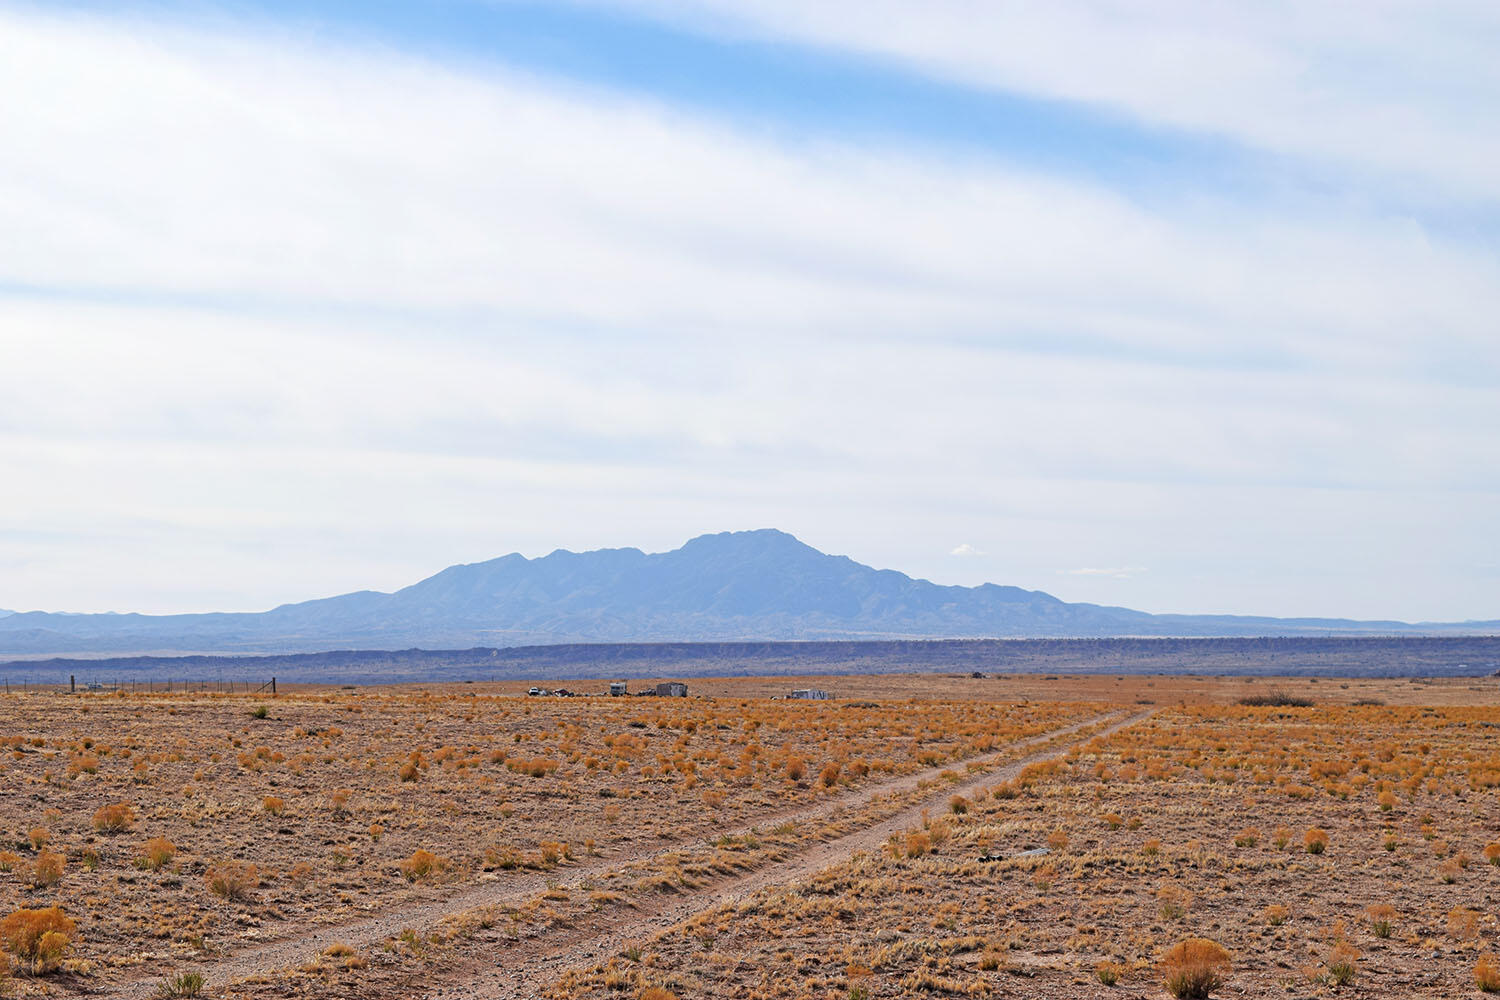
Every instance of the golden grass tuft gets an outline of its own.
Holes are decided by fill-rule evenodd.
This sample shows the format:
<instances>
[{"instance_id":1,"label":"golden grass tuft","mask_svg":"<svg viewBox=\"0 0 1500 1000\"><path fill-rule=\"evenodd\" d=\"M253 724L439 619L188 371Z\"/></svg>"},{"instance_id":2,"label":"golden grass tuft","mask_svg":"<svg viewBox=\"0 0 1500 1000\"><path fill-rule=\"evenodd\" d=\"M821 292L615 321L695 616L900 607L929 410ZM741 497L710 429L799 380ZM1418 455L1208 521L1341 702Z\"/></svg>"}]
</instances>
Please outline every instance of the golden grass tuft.
<instances>
[{"instance_id":1,"label":"golden grass tuft","mask_svg":"<svg viewBox=\"0 0 1500 1000\"><path fill-rule=\"evenodd\" d=\"M401 873L409 883L446 871L450 864L448 860L424 849L417 849L410 857L400 862L398 866Z\"/></svg>"},{"instance_id":2,"label":"golden grass tuft","mask_svg":"<svg viewBox=\"0 0 1500 1000\"><path fill-rule=\"evenodd\" d=\"M253 888L259 884L259 873L255 865L239 861L228 861L212 867L205 873L205 883L210 892L217 897L231 901L242 901L248 899Z\"/></svg>"},{"instance_id":3,"label":"golden grass tuft","mask_svg":"<svg viewBox=\"0 0 1500 1000\"><path fill-rule=\"evenodd\" d=\"M1204 938L1193 937L1181 941L1168 950L1161 960L1160 965L1165 987L1171 995L1179 1000L1203 1000L1223 985L1231 966L1231 958L1227 950L1215 942Z\"/></svg>"},{"instance_id":4,"label":"golden grass tuft","mask_svg":"<svg viewBox=\"0 0 1500 1000\"><path fill-rule=\"evenodd\" d=\"M126 831L133 825L136 815L133 806L128 803L117 803L102 807L93 814L92 823L95 830L105 834L113 834Z\"/></svg>"},{"instance_id":5,"label":"golden grass tuft","mask_svg":"<svg viewBox=\"0 0 1500 1000\"><path fill-rule=\"evenodd\" d=\"M40 909L18 909L0 921L0 947L25 974L43 975L58 968L71 945L77 924L57 906Z\"/></svg>"},{"instance_id":6,"label":"golden grass tuft","mask_svg":"<svg viewBox=\"0 0 1500 1000\"><path fill-rule=\"evenodd\" d=\"M1476 987L1482 992L1489 993L1500 993L1500 966L1490 954L1484 954L1478 960L1474 968L1473 975Z\"/></svg>"}]
</instances>

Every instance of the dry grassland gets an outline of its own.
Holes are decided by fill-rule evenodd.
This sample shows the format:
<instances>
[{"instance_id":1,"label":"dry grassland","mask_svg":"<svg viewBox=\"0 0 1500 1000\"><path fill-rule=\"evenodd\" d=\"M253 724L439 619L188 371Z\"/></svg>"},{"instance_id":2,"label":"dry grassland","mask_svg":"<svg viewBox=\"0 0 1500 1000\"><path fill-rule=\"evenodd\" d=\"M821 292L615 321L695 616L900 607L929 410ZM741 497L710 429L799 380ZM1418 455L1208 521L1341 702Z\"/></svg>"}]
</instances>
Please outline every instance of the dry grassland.
<instances>
[{"instance_id":1,"label":"dry grassland","mask_svg":"<svg viewBox=\"0 0 1500 1000\"><path fill-rule=\"evenodd\" d=\"M590 865L628 866L674 845L695 845L729 829L764 822L776 849L776 817L901 776L963 760L1098 714L1100 707L1062 703L850 701L787 703L756 699L536 699L376 689L364 692L304 693L263 700L206 696L31 695L0 698L0 788L0 935L11 973L4 988L19 995L106 992L125 984L193 990L191 979L172 988L163 978L205 969L212 992L217 961L261 944L453 897L474 885L550 877ZM367 961L352 952L330 956L341 971L360 973Z\"/></svg>"},{"instance_id":2,"label":"dry grassland","mask_svg":"<svg viewBox=\"0 0 1500 1000\"><path fill-rule=\"evenodd\" d=\"M775 887L733 906L713 908L600 964L561 976L545 994L557 1000L627 996L786 998L935 996L1080 997L1177 995L1459 997L1498 987L1496 901L1500 894L1500 710L1490 707L1327 706L1286 709L1198 705L1164 709L1147 721L953 807L951 811L798 884Z\"/></svg>"}]
</instances>

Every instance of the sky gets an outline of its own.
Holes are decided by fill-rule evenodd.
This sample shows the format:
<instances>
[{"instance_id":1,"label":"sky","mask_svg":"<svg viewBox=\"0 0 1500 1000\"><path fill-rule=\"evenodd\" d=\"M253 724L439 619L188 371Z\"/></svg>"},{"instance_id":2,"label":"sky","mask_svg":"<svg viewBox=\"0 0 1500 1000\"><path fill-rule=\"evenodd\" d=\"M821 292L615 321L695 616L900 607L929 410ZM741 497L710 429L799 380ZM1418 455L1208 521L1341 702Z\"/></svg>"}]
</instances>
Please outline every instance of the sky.
<instances>
[{"instance_id":1,"label":"sky","mask_svg":"<svg viewBox=\"0 0 1500 1000\"><path fill-rule=\"evenodd\" d=\"M1500 618L1500 67L1500 8L1490 0L1051 1L411 0L0 2L0 609L74 611L252 610L359 589L394 590L453 563L624 545L661 552L703 532L776 526L823 550L946 584L995 582L1150 611L1448 620Z\"/></svg>"}]
</instances>

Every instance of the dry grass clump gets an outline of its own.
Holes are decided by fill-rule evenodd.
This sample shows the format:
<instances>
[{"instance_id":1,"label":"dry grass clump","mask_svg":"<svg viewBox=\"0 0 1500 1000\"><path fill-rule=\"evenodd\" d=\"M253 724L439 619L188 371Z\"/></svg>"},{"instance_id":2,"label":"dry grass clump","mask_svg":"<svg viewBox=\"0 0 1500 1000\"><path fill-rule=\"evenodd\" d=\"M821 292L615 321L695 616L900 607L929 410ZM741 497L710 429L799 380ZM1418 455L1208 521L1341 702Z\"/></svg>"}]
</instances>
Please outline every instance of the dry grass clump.
<instances>
[{"instance_id":1,"label":"dry grass clump","mask_svg":"<svg viewBox=\"0 0 1500 1000\"><path fill-rule=\"evenodd\" d=\"M1312 699L1293 695L1283 689L1277 688L1263 695L1253 695L1242 697L1239 701L1239 705L1251 707L1312 707L1315 703Z\"/></svg>"},{"instance_id":2,"label":"dry grass clump","mask_svg":"<svg viewBox=\"0 0 1500 1000\"><path fill-rule=\"evenodd\" d=\"M205 883L210 892L217 897L231 901L243 901L249 898L251 892L259 883L259 872L255 865L239 861L228 861L212 867L205 873Z\"/></svg>"},{"instance_id":3,"label":"dry grass clump","mask_svg":"<svg viewBox=\"0 0 1500 1000\"><path fill-rule=\"evenodd\" d=\"M1160 967L1164 977L1164 984L1169 993L1179 1000L1203 1000L1223 985L1231 966L1231 957L1227 950L1211 940L1194 937L1183 940L1168 950L1161 960Z\"/></svg>"},{"instance_id":4,"label":"dry grass clump","mask_svg":"<svg viewBox=\"0 0 1500 1000\"><path fill-rule=\"evenodd\" d=\"M1476 987L1482 992L1489 993L1500 993L1500 966L1490 954L1484 954L1478 960L1473 971L1473 976Z\"/></svg>"},{"instance_id":5,"label":"dry grass clump","mask_svg":"<svg viewBox=\"0 0 1500 1000\"><path fill-rule=\"evenodd\" d=\"M128 803L117 803L102 807L93 814L92 823L95 830L105 834L113 834L126 831L132 826L136 817L134 807Z\"/></svg>"},{"instance_id":6,"label":"dry grass clump","mask_svg":"<svg viewBox=\"0 0 1500 1000\"><path fill-rule=\"evenodd\" d=\"M12 965L25 974L41 976L57 969L70 947L76 931L76 923L57 906L41 909L18 909L0 921L0 946L9 957Z\"/></svg>"},{"instance_id":7,"label":"dry grass clump","mask_svg":"<svg viewBox=\"0 0 1500 1000\"><path fill-rule=\"evenodd\" d=\"M410 857L401 861L398 866L403 877L409 882L414 882L448 870L450 861L424 849L417 849Z\"/></svg>"},{"instance_id":8,"label":"dry grass clump","mask_svg":"<svg viewBox=\"0 0 1500 1000\"><path fill-rule=\"evenodd\" d=\"M62 854L41 850L34 861L27 881L32 888L48 888L61 881L66 863Z\"/></svg>"},{"instance_id":9,"label":"dry grass clump","mask_svg":"<svg viewBox=\"0 0 1500 1000\"><path fill-rule=\"evenodd\" d=\"M1324 853L1329 843L1329 836L1325 830L1314 827L1306 832L1304 839L1304 846L1307 853L1317 855Z\"/></svg>"},{"instance_id":10,"label":"dry grass clump","mask_svg":"<svg viewBox=\"0 0 1500 1000\"><path fill-rule=\"evenodd\" d=\"M144 843L139 861L140 866L152 870L159 870L171 862L175 857L177 849L172 841L164 837L156 837Z\"/></svg>"},{"instance_id":11,"label":"dry grass clump","mask_svg":"<svg viewBox=\"0 0 1500 1000\"><path fill-rule=\"evenodd\" d=\"M1372 933L1379 938L1386 939L1390 937L1397 917L1397 911L1390 904L1375 904L1367 908L1366 915L1370 922Z\"/></svg>"},{"instance_id":12,"label":"dry grass clump","mask_svg":"<svg viewBox=\"0 0 1500 1000\"><path fill-rule=\"evenodd\" d=\"M1352 983L1357 974L1357 963L1361 953L1345 940L1340 940L1334 944L1327 955L1326 964L1328 978L1334 985L1342 987Z\"/></svg>"},{"instance_id":13,"label":"dry grass clump","mask_svg":"<svg viewBox=\"0 0 1500 1000\"><path fill-rule=\"evenodd\" d=\"M169 998L194 997L201 995L206 983L204 975L197 972L185 972L170 976L160 982L157 987L156 996L162 1000L169 1000Z\"/></svg>"},{"instance_id":14,"label":"dry grass clump","mask_svg":"<svg viewBox=\"0 0 1500 1000\"><path fill-rule=\"evenodd\" d=\"M1112 987L1117 985L1123 977L1127 967L1119 962L1101 961L1095 967L1095 977L1103 986Z\"/></svg>"}]
</instances>

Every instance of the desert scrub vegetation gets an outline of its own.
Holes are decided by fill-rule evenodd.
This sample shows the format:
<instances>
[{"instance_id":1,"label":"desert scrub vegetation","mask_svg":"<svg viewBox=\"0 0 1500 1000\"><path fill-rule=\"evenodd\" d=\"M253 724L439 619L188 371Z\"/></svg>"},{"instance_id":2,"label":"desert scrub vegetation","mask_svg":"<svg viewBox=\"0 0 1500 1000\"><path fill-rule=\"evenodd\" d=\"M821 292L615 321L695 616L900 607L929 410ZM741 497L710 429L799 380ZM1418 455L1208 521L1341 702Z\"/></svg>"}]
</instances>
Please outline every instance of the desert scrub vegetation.
<instances>
[{"instance_id":1,"label":"desert scrub vegetation","mask_svg":"<svg viewBox=\"0 0 1500 1000\"><path fill-rule=\"evenodd\" d=\"M101 807L94 813L92 821L95 830L104 834L114 834L123 832L131 828L136 818L134 807L130 804L122 802Z\"/></svg>"},{"instance_id":2,"label":"desert scrub vegetation","mask_svg":"<svg viewBox=\"0 0 1500 1000\"><path fill-rule=\"evenodd\" d=\"M684 1000L730 994L774 997L870 995L974 995L1072 998L1105 989L1096 972L1102 960L1119 965L1126 985L1155 981L1143 995L1166 991L1168 945L1204 938L1233 958L1229 966L1211 962L1198 980L1233 979L1212 995L1351 995L1442 1000L1470 994L1479 982L1476 961L1500 947L1500 928L1484 902L1500 890L1500 871L1488 864L1459 865L1460 854L1484 857L1500 798L1491 749L1500 714L1494 706L1320 705L1315 706L1175 705L1107 739L1087 740L1078 754L1003 784L1003 794L971 797L966 812L942 811L950 829L941 850L922 844L930 829L916 825L869 854L707 915L693 932L671 932L641 944L656 977L671 977ZM552 997L593 1000L630 994L632 965L578 970L554 983ZM1047 855L1030 855L1058 830L1067 834L1066 846ZM1434 877L1450 861L1458 877L1451 884ZM1182 954L1184 971L1213 950ZM1383 809L1386 791L1398 804Z\"/></svg>"},{"instance_id":3,"label":"desert scrub vegetation","mask_svg":"<svg viewBox=\"0 0 1500 1000\"><path fill-rule=\"evenodd\" d=\"M425 849L418 849L409 857L397 864L401 875L409 882L414 882L440 874L448 869L450 862Z\"/></svg>"},{"instance_id":4,"label":"desert scrub vegetation","mask_svg":"<svg viewBox=\"0 0 1500 1000\"><path fill-rule=\"evenodd\" d=\"M275 935L278 925L345 922L427 890L394 874L415 851L441 844L452 865L440 883L454 888L486 871L486 854L541 871L555 853L559 872L570 867L566 850L600 861L706 837L920 770L929 759L946 768L1102 713L1101 704L886 700L792 704L764 699L531 699L452 692L369 690L250 697L173 693L0 696L7 797L0 798L0 893L0 903L19 907L43 891L82 926L74 956L105 970L121 955L149 955L138 976L177 974L177 965L238 941L246 920ZM204 876L232 859L256 867L258 885L229 907ZM37 852L31 831L46 832L45 850L68 859L60 882L32 890ZM159 836L176 850L158 869L143 843ZM808 767L800 784L785 780L791 757Z\"/></svg>"},{"instance_id":5,"label":"desert scrub vegetation","mask_svg":"<svg viewBox=\"0 0 1500 1000\"><path fill-rule=\"evenodd\" d=\"M1194 936L1179 942L1167 950L1159 964L1167 992L1179 1000L1203 1000L1224 985L1232 963L1229 952L1214 941Z\"/></svg>"},{"instance_id":6,"label":"desert scrub vegetation","mask_svg":"<svg viewBox=\"0 0 1500 1000\"><path fill-rule=\"evenodd\" d=\"M71 948L77 930L76 923L59 908L54 906L40 909L18 909L0 920L0 945L13 969L25 975L40 976L56 971Z\"/></svg>"},{"instance_id":7,"label":"desert scrub vegetation","mask_svg":"<svg viewBox=\"0 0 1500 1000\"><path fill-rule=\"evenodd\" d=\"M241 902L249 900L253 890L258 887L260 876L256 865L232 859L210 867L205 874L204 879L206 887L213 896L229 901Z\"/></svg>"}]
</instances>

